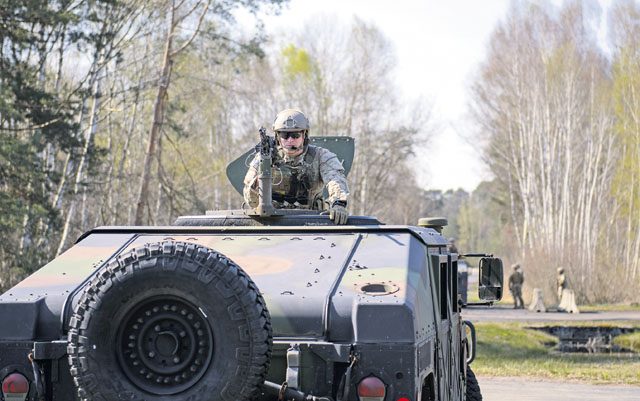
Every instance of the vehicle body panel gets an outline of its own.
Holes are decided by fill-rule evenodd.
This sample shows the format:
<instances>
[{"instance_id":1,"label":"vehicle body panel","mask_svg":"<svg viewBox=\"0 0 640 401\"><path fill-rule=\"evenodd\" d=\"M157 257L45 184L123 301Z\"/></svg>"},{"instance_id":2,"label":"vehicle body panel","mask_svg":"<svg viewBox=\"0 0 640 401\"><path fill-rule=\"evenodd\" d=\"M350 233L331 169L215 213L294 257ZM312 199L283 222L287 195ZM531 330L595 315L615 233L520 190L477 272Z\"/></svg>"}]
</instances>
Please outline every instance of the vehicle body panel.
<instances>
[{"instance_id":1,"label":"vehicle body panel","mask_svg":"<svg viewBox=\"0 0 640 401\"><path fill-rule=\"evenodd\" d=\"M14 308L23 308L26 323L19 329L0 329L0 353L9 355L9 349L18 349L12 355L14 368L33 380L25 353L36 341L51 347L51 340L65 340L68 321L83 288L98 268L119 255L145 244L168 240L191 242L216 250L238 264L254 280L264 297L272 318L274 345L271 367L267 379L280 383L286 380L292 369L300 390L313 394L336 394L349 365L353 364L354 385L365 376L376 375L387 384L389 397L398 398L404 396L417 401L431 379L440 395L439 400L462 399L463 387L459 382L464 376L459 356L461 340L460 317L448 291L453 289L448 273L456 258L446 254L446 240L433 229L405 226L377 226L272 227L103 227L88 232L69 250L0 297L0 313L7 313ZM45 369L48 388L56 390L46 399L53 399L73 387L65 358L53 357L46 360ZM290 352L299 352L301 365L293 370L286 360ZM356 394L352 391L345 400L356 401ZM442 297L442 285L448 289Z\"/></svg>"},{"instance_id":2,"label":"vehicle body panel","mask_svg":"<svg viewBox=\"0 0 640 401\"><path fill-rule=\"evenodd\" d=\"M66 301L93 273L100 266L133 238L134 234L105 234L86 237L65 252L0 296L0 316L15 315L21 316L16 325L0 325L0 339L11 340L58 339L62 334L62 316Z\"/></svg>"}]
</instances>

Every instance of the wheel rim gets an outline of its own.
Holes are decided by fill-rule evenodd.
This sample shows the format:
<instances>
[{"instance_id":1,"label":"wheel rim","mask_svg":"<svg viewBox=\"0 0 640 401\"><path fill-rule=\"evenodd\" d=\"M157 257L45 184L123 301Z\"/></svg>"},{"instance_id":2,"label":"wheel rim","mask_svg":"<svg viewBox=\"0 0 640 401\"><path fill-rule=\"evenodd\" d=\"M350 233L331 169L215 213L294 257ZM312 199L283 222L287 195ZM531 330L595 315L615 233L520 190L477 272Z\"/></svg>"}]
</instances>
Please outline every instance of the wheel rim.
<instances>
[{"instance_id":1,"label":"wheel rim","mask_svg":"<svg viewBox=\"0 0 640 401\"><path fill-rule=\"evenodd\" d=\"M209 323L201 310L190 302L182 298L162 296L145 300L127 313L118 331L117 354L118 360L126 375L136 386L150 393L161 395L174 394L191 387L203 376L211 362L213 354L213 334Z\"/></svg>"}]
</instances>

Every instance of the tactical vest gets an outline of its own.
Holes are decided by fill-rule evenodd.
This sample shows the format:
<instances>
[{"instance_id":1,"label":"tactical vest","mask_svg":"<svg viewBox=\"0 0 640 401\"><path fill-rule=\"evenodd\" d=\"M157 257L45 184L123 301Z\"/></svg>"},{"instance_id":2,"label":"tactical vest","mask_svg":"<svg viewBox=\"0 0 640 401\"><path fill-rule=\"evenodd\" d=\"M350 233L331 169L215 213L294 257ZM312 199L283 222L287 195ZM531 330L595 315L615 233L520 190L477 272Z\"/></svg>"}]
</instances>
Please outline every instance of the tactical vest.
<instances>
[{"instance_id":1,"label":"tactical vest","mask_svg":"<svg viewBox=\"0 0 640 401\"><path fill-rule=\"evenodd\" d=\"M287 163L282 160L277 161L272 168L272 199L279 204L280 207L286 207L288 203L292 207L297 203L304 207L312 207L314 200L309 198L312 185L312 180L317 178L312 176L313 170L312 165L316 155L316 148L310 145L301 163L294 165Z\"/></svg>"}]
</instances>

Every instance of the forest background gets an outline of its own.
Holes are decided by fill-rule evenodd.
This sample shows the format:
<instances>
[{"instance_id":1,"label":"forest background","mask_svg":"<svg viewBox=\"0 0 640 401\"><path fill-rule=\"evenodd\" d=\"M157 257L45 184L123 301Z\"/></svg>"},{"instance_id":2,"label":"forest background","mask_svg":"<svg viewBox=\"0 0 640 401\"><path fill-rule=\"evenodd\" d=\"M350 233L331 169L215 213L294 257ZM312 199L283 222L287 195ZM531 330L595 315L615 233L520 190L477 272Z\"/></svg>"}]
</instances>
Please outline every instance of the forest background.
<instances>
[{"instance_id":1,"label":"forest background","mask_svg":"<svg viewBox=\"0 0 640 401\"><path fill-rule=\"evenodd\" d=\"M396 61L392 44L375 25L355 18L347 25L325 18L311 18L293 42L262 34L260 15L279 12L286 0L162 0L22 1L0 0L0 289L5 290L68 248L81 233L98 225L169 225L177 216L239 207L243 200L226 181L225 165L256 143L258 126L269 127L277 111L295 105L310 116L313 135L347 135L356 139L356 157L349 177L351 214L374 215L389 224L414 224L420 216L446 215L450 221L446 234L455 238L461 251L489 251L524 266L528 285L554 295L555 268L563 265L581 302L640 302L640 7L634 0L613 0L609 13L609 52L604 52L597 39L597 18L588 2L566 1L558 6L539 1L513 1L506 17L497 24L489 42L486 60L478 67L470 91L469 118L476 130L472 134L478 151L495 178L479 185L473 192L427 190L417 185L416 174L429 156L429 142L439 125L427 102L403 100L392 81ZM247 30L233 17L238 9L255 15L256 29Z\"/></svg>"}]
</instances>

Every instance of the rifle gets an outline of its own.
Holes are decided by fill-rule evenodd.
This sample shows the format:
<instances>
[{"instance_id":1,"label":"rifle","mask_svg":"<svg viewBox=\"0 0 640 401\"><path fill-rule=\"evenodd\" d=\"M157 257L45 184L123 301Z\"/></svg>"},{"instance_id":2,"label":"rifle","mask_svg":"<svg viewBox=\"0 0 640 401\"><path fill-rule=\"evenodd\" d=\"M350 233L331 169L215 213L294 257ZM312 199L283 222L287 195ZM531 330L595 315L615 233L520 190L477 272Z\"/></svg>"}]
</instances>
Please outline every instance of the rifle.
<instances>
[{"instance_id":1,"label":"rifle","mask_svg":"<svg viewBox=\"0 0 640 401\"><path fill-rule=\"evenodd\" d=\"M272 177L271 168L274 157L277 150L274 137L268 136L264 127L260 127L259 132L260 138L260 142L256 147L256 152L260 155L258 170L258 192L259 196L258 203L254 213L261 216L270 216L276 214L276 210L273 206L272 201Z\"/></svg>"}]
</instances>

